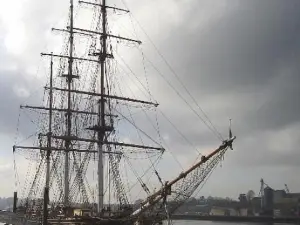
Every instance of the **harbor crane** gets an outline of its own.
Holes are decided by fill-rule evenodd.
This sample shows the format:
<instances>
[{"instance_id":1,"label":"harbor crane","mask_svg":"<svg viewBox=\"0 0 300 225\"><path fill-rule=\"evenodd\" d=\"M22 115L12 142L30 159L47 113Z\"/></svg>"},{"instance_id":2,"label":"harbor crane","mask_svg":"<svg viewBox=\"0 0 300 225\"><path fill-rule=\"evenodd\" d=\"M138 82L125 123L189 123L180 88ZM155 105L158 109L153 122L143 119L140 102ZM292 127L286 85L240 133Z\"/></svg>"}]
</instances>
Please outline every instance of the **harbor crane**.
<instances>
[{"instance_id":1,"label":"harbor crane","mask_svg":"<svg viewBox=\"0 0 300 225\"><path fill-rule=\"evenodd\" d=\"M290 191L287 185L288 184L284 184L286 193L290 193Z\"/></svg>"}]
</instances>

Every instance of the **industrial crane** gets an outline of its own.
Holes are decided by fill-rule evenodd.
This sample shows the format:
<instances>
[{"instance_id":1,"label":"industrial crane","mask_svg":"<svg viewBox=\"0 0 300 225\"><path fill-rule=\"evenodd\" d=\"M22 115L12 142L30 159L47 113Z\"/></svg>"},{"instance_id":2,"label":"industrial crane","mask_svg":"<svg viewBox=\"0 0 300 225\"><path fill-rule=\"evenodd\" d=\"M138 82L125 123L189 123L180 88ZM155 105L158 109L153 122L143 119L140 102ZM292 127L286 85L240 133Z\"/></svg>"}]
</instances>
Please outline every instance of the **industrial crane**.
<instances>
[{"instance_id":1,"label":"industrial crane","mask_svg":"<svg viewBox=\"0 0 300 225\"><path fill-rule=\"evenodd\" d=\"M290 193L290 191L287 185L288 184L283 184L285 185L285 189L286 193Z\"/></svg>"}]
</instances>

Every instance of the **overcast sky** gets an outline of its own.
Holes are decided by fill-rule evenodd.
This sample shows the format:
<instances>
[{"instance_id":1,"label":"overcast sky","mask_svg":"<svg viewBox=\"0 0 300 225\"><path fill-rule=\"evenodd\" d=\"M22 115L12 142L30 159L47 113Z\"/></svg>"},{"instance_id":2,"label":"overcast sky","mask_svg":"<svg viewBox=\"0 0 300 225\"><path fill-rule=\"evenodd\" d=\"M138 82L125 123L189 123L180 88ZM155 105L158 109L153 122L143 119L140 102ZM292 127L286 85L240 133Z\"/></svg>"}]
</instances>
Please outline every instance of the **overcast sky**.
<instances>
[{"instance_id":1,"label":"overcast sky","mask_svg":"<svg viewBox=\"0 0 300 225\"><path fill-rule=\"evenodd\" d=\"M233 131L238 138L234 146L234 151L229 151L222 165L216 170L202 190L201 195L207 195L237 198L240 193L252 189L258 194L260 177L274 189L283 189L286 182L292 192L300 192L299 168L300 150L300 107L298 98L300 94L300 63L300 2L296 0L188 0L156 0L152 1L136 0L127 1L129 8L183 81L192 94L223 136L227 136L229 118L233 118ZM11 0L0 2L0 117L0 180L5 180L5 185L0 186L0 196L11 196L14 184L13 159L11 151L16 131L19 104L27 100L36 101L33 96L39 83L36 74L40 62L39 53L43 51L49 51L47 42L51 41L49 30L66 17L68 0ZM218 146L220 142L197 118L159 76L154 74L150 78L150 87L154 96L161 103L161 108L199 150L203 152ZM175 156L187 166L195 156L195 152L185 150L186 143L164 130L164 135L168 135L168 142L175 146L180 146L181 150L174 151ZM185 97L187 95L157 56L149 41L145 40L145 53L156 62ZM123 6L120 0L118 6ZM192 105L191 99L187 98Z\"/></svg>"}]
</instances>

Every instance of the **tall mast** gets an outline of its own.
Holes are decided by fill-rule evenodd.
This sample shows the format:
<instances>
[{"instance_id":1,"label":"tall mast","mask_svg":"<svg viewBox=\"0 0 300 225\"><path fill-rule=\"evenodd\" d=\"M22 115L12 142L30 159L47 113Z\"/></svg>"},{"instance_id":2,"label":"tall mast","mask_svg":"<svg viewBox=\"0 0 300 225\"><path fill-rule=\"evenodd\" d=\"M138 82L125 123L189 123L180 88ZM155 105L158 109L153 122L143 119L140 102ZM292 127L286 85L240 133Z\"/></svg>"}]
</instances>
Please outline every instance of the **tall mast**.
<instances>
[{"instance_id":1,"label":"tall mast","mask_svg":"<svg viewBox=\"0 0 300 225\"><path fill-rule=\"evenodd\" d=\"M67 137L71 136L71 131L72 125L71 127L72 122L71 101L71 87L73 75L73 45L74 40L73 23L73 9L74 5L73 4L73 0L70 0L70 36L69 57L69 65L67 77L68 89L68 96L67 105L68 103L67 112ZM65 152L65 163L64 184L64 202L65 206L69 206L69 154L70 146L71 142L69 138L67 138L65 142L66 151Z\"/></svg>"},{"instance_id":2,"label":"tall mast","mask_svg":"<svg viewBox=\"0 0 300 225\"><path fill-rule=\"evenodd\" d=\"M102 16L102 31L103 35L101 37L101 43L100 64L101 68L100 87L100 91L101 95L99 103L99 128L105 128L105 97L104 99L105 91L104 81L105 79L105 69L106 57L107 53L106 46L107 33L106 28L106 0L102 0L101 14ZM104 178L103 165L103 143L105 135L105 129L99 129L98 134L98 189L98 213L100 213L103 208L103 202L104 196L103 189L104 184L103 176Z\"/></svg>"},{"instance_id":3,"label":"tall mast","mask_svg":"<svg viewBox=\"0 0 300 225\"><path fill-rule=\"evenodd\" d=\"M51 144L52 126L52 118L53 100L53 89L52 91L53 83L53 59L51 56L50 71L50 84L49 97L50 95L49 104L49 118L48 137L47 144L49 149L51 149L52 145ZM47 153L47 167L46 182L46 186L49 190L50 174L50 152L52 151L48 150Z\"/></svg>"},{"instance_id":4,"label":"tall mast","mask_svg":"<svg viewBox=\"0 0 300 225\"><path fill-rule=\"evenodd\" d=\"M82 194L84 203L88 203L90 199L86 188L87 182L83 179L88 168L88 156L83 161L79 155L79 166L75 154L73 159L76 177L70 176L69 159L69 153L75 152L86 155L98 153L98 194L97 211L100 216L104 207L104 153L109 155L109 175L111 174L117 199L121 206L128 206L129 203L119 169L120 158L113 155L123 156L123 151L134 148L139 149L156 150L162 153L164 149L160 146L157 147L131 143L119 142L114 137L110 137L110 132L114 131L113 122L106 120L106 116L112 117L117 115L112 114L110 104L121 101L151 105L157 107L157 103L115 95L110 95L109 87L110 82L104 82L108 74L106 70L106 60L114 58L111 48L107 50L107 43L112 39L121 40L141 44L140 41L114 35L107 32L107 10L117 10L129 12L126 10L106 5L106 0L100 0L92 2L78 1L85 4L101 7L101 11L96 30L90 30L74 27L74 0L70 0L70 21L67 29L56 29L69 34L69 53L65 55L42 53L42 55L51 56L50 87L45 87L50 90L49 107L37 106L23 106L23 108L45 110L49 111L49 125L47 133L40 133L39 137L47 137L47 146L42 146L43 142L41 141L40 147L30 146L13 146L13 152L17 149L26 149L42 151L46 151L46 179L44 197L44 204L43 225L47 225L49 197L50 161L51 152L64 152L64 159L54 159L51 172L57 173L58 186L60 191L61 176L63 172L64 186L63 194L65 207L69 207L71 202L78 200L77 186L79 186L79 194ZM129 215L120 216L123 222L138 220L143 213L148 216L158 215L162 207L155 207L167 202L167 195L175 194L174 202L180 204L190 197L193 193L211 172L222 158L228 148L232 148L232 144L236 137L232 135L230 128L229 139L223 141L222 145L207 156L202 156L200 161L169 182L164 183L163 187L143 201L138 209ZM88 91L85 87L73 86L73 78L79 78L73 71L73 64L75 60L82 62L96 63L96 72L100 68L100 77L97 77L97 83L96 90ZM100 36L94 47L98 47L100 41L100 53L97 49L86 58L76 57L74 53L74 38L75 34L88 35L93 38ZM68 71L65 75L67 83L59 84L57 87L53 86L53 57L68 59ZM92 121L96 123L91 127L85 128L95 132L72 132L72 123L73 115L80 115L89 115L88 120L79 121L84 127ZM26 199L35 200L35 188L40 188L39 182L43 170L39 169L45 164L42 159ZM75 96L89 96L87 101L98 99L98 111L94 112L94 106L82 109L83 105L71 98ZM53 112L65 113L63 129L61 125L52 127ZM53 104L53 91L63 92L63 98L67 97L67 101L62 104ZM151 193L141 178L137 177L145 192ZM59 166L64 162L64 170L56 171L56 161ZM121 116L141 132L145 133L119 112ZM172 191L172 187L178 184L182 187L178 191ZM76 148L72 146L72 142L77 142ZM157 176L161 183L161 179L155 169ZM103 25L99 32L99 24ZM98 57L92 60L91 56ZM197 182L194 181L196 173ZM73 184L70 189L69 182ZM109 195L111 184L109 182ZM114 146L112 152L110 146ZM117 151L119 147L122 151ZM108 100L108 106L105 105ZM190 178L186 176L191 174ZM150 136L146 135L152 140Z\"/></svg>"},{"instance_id":5,"label":"tall mast","mask_svg":"<svg viewBox=\"0 0 300 225\"><path fill-rule=\"evenodd\" d=\"M48 213L49 195L49 191L50 171L50 163L51 145L52 125L52 115L53 95L53 89L52 91L53 83L53 58L51 55L50 70L50 82L49 101L49 116L48 129L47 142L47 146L48 150L46 152L46 180L44 192L44 197L43 216L43 225L47 225Z\"/></svg>"},{"instance_id":6,"label":"tall mast","mask_svg":"<svg viewBox=\"0 0 300 225\"><path fill-rule=\"evenodd\" d=\"M81 1L78 2L95 6L101 7L101 14L99 19L101 26L101 30L90 30L74 27L74 19L73 0L70 0L70 21L67 29L53 29L63 32L69 33L69 53L65 55L56 54L42 53L42 56L49 56L64 59L68 59L68 73L63 75L66 79L66 87L59 87L53 86L51 81L50 87L44 87L49 90L52 97L52 91L61 92L67 94L66 105L53 107L51 96L51 100L50 107L24 105L20 108L24 108L49 111L50 115L54 112L65 113L66 117L64 133L54 135L51 130L51 126L49 124L49 132L39 134L40 137L48 137L48 146L42 146L38 147L30 146L13 146L13 152L17 149L34 149L47 152L64 151L64 156L63 160L64 166L63 175L64 188L63 192L64 200L64 204L66 207L70 206L70 200L73 195L71 195L69 185L70 179L69 156L69 152L81 152L98 153L98 181L98 191L97 210L100 214L103 208L104 194L104 171L103 167L104 163L104 153L110 156L114 154L121 154L123 152L106 150L104 146L114 146L119 147L156 150L161 152L165 150L160 146L148 146L131 143L127 143L109 140L109 135L114 129L113 124L105 120L107 116L111 118L117 116L106 111L106 101L114 100L126 102L131 102L149 105L157 107L158 103L143 100L130 98L116 95L110 95L109 91L105 91L106 60L114 58L111 52L107 52L107 44L108 38L141 44L141 41L115 35L107 33L107 10L117 10L125 12L130 11L106 5L106 0L101 0L101 3L97 3ZM72 86L73 78L80 78L73 72L73 62L76 60L82 62L84 61L97 64L100 68L100 77L98 78L97 91L88 91L77 89ZM92 35L100 37L100 53L96 50L91 56L96 56L97 59L78 57L74 56L74 34ZM97 133L96 139L75 134L72 134L72 121L73 115L78 115L85 114L91 116L95 116L97 120L96 124L86 128ZM110 170L113 178L118 200L122 206L129 204L116 162L110 157L111 166ZM92 96L99 99L98 106L98 112L92 112L87 109L74 109L72 98L73 93L77 95L86 96ZM97 147L96 151L80 147L76 148L72 148L72 141L80 143L94 143ZM51 140L62 140L65 146L51 146ZM85 184L81 182L82 188L82 192L87 193L84 188ZM36 187L36 181L34 180L32 187ZM33 191L30 191L29 196L33 196ZM49 120L52 121L52 115Z\"/></svg>"}]
</instances>

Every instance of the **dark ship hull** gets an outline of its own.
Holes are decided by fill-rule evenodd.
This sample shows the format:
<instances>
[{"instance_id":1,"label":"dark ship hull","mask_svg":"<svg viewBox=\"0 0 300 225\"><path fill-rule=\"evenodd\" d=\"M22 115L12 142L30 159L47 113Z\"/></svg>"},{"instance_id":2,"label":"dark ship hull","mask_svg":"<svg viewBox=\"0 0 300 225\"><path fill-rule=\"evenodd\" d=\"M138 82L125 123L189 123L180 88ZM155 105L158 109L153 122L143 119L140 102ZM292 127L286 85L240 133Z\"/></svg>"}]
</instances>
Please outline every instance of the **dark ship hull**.
<instances>
[{"instance_id":1,"label":"dark ship hull","mask_svg":"<svg viewBox=\"0 0 300 225\"><path fill-rule=\"evenodd\" d=\"M48 224L54 224L52 225L60 224L65 223L63 224L86 225L94 224L105 225L151 225L162 224L162 222L160 221L153 220L153 218L142 218L138 221L129 219L130 218L118 218L116 219L112 218L108 218L102 217L104 218L98 217L83 217L81 218L75 218L64 220L50 220L49 219Z\"/></svg>"},{"instance_id":2,"label":"dark ship hull","mask_svg":"<svg viewBox=\"0 0 300 225\"><path fill-rule=\"evenodd\" d=\"M138 218L134 217L130 217L130 214L128 213L122 215L111 212L107 214L99 216L85 215L80 216L74 215L53 215L48 218L47 223L49 225L67 224L70 225L89 225L93 224L106 225L155 225L162 224L162 222L165 218L161 215L147 215L139 216ZM12 213L14 212L0 211L0 221L7 224L22 225L38 225L42 224L43 216L41 215L37 215L33 214L29 216L27 213L27 215L22 212Z\"/></svg>"},{"instance_id":3,"label":"dark ship hull","mask_svg":"<svg viewBox=\"0 0 300 225\"><path fill-rule=\"evenodd\" d=\"M50 219L48 220L48 224L56 225L60 224L77 225L89 225L93 224L106 225L151 225L162 224L162 222L161 221L153 220L153 218L147 217L149 218L144 217L137 221L131 220L127 218L112 218L102 217L104 218L98 217L75 217L73 218L63 218L65 219L60 218ZM27 219L22 215L17 214L13 213L6 212L4 213L0 213L1 222L3 222L7 224L22 225L38 225L42 224L41 219Z\"/></svg>"}]
</instances>

